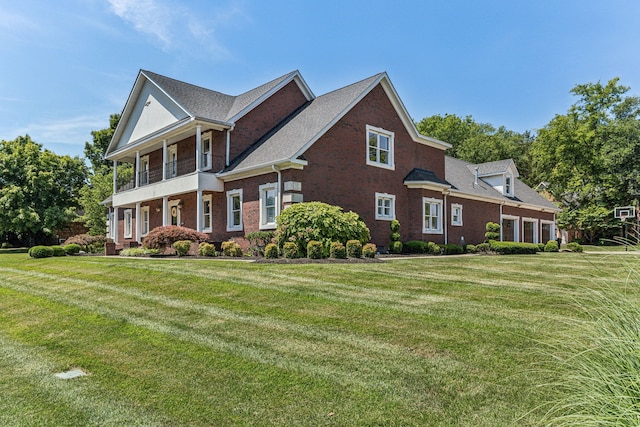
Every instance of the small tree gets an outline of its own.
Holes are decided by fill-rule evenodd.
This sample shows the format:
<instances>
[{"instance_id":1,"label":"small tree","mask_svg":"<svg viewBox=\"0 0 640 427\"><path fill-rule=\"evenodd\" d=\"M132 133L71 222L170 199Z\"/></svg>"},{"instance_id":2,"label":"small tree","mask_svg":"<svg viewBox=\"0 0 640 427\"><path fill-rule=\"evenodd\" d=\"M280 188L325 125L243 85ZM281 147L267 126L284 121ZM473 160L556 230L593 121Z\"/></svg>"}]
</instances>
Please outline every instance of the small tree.
<instances>
[{"instance_id":1,"label":"small tree","mask_svg":"<svg viewBox=\"0 0 640 427\"><path fill-rule=\"evenodd\" d=\"M485 235L486 241L495 240L499 240L500 238L500 225L496 223L492 222L487 222L486 225L486 231Z\"/></svg>"},{"instance_id":2,"label":"small tree","mask_svg":"<svg viewBox=\"0 0 640 427\"><path fill-rule=\"evenodd\" d=\"M400 241L401 237L399 230L400 230L400 222L395 219L390 222L390 229L391 231L390 238L391 241L389 247L389 252L398 254L402 252L403 246L402 242Z\"/></svg>"}]
</instances>

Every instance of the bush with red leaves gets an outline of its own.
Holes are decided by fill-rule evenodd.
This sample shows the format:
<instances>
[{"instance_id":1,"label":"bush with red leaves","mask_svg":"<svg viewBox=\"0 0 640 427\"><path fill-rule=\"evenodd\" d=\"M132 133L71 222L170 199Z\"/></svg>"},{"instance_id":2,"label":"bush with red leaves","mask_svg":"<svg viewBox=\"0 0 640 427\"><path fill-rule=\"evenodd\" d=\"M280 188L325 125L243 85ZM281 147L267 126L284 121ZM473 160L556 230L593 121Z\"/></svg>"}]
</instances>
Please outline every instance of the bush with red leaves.
<instances>
[{"instance_id":1,"label":"bush with red leaves","mask_svg":"<svg viewBox=\"0 0 640 427\"><path fill-rule=\"evenodd\" d=\"M189 240L192 242L198 243L206 241L209 239L208 235L189 228L171 225L171 226L157 227L151 230L143 240L143 246L150 249L163 249L167 247L171 247L175 242L183 240Z\"/></svg>"}]
</instances>

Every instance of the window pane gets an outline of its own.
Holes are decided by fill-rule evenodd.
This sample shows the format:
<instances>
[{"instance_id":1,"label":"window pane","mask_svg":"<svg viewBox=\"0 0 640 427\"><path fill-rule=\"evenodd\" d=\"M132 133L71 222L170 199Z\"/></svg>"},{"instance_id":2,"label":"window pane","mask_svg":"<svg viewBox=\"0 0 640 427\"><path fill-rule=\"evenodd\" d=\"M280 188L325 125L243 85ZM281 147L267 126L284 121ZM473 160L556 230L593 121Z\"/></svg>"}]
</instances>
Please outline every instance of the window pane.
<instances>
[{"instance_id":1,"label":"window pane","mask_svg":"<svg viewBox=\"0 0 640 427\"><path fill-rule=\"evenodd\" d=\"M232 225L237 226L241 225L240 224L240 213L239 211L235 211L234 210L232 219L233 221Z\"/></svg>"},{"instance_id":2,"label":"window pane","mask_svg":"<svg viewBox=\"0 0 640 427\"><path fill-rule=\"evenodd\" d=\"M373 162L376 162L377 160L377 149L373 147L370 147L369 150L369 160Z\"/></svg>"},{"instance_id":3,"label":"window pane","mask_svg":"<svg viewBox=\"0 0 640 427\"><path fill-rule=\"evenodd\" d=\"M378 145L378 141L377 134L370 132L369 135L369 146L372 147L377 147Z\"/></svg>"},{"instance_id":4,"label":"window pane","mask_svg":"<svg viewBox=\"0 0 640 427\"><path fill-rule=\"evenodd\" d=\"M380 151L379 155L380 155L379 163L387 164L389 163L388 156L388 152L384 151Z\"/></svg>"},{"instance_id":5,"label":"window pane","mask_svg":"<svg viewBox=\"0 0 640 427\"><path fill-rule=\"evenodd\" d=\"M387 150L389 149L389 139L387 136L379 135L379 145L380 149Z\"/></svg>"},{"instance_id":6,"label":"window pane","mask_svg":"<svg viewBox=\"0 0 640 427\"><path fill-rule=\"evenodd\" d=\"M234 195L233 197L232 195L232 208L234 211L240 209L240 198L238 195Z\"/></svg>"}]
</instances>

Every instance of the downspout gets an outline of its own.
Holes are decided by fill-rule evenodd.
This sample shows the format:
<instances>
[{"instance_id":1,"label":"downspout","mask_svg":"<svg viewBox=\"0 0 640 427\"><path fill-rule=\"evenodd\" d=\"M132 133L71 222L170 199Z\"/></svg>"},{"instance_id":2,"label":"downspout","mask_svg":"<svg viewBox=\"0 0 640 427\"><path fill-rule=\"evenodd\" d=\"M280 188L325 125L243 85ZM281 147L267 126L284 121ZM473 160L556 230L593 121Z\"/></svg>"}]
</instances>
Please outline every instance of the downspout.
<instances>
[{"instance_id":1,"label":"downspout","mask_svg":"<svg viewBox=\"0 0 640 427\"><path fill-rule=\"evenodd\" d=\"M503 219L502 221L503 212L503 208L504 202L501 202L500 205L500 215L499 219L500 229L500 241L503 241L503 232L502 227Z\"/></svg>"},{"instance_id":2,"label":"downspout","mask_svg":"<svg viewBox=\"0 0 640 427\"><path fill-rule=\"evenodd\" d=\"M234 130L234 126L231 126L226 132L226 157L225 166L229 166L230 164L230 132Z\"/></svg>"},{"instance_id":3,"label":"downspout","mask_svg":"<svg viewBox=\"0 0 640 427\"><path fill-rule=\"evenodd\" d=\"M277 195L276 212L276 216L280 215L281 209L281 204L282 206L281 199L282 201L281 192L282 180L281 171L274 165L272 165L272 169L277 175Z\"/></svg>"}]
</instances>

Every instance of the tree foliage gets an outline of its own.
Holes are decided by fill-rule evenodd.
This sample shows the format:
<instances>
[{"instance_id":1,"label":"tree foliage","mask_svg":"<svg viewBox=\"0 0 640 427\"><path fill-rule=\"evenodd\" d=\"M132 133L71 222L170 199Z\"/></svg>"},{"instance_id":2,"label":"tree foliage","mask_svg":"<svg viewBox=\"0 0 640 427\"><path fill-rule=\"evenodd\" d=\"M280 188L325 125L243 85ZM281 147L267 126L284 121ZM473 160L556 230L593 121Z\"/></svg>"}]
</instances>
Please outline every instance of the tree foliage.
<instances>
[{"instance_id":1,"label":"tree foliage","mask_svg":"<svg viewBox=\"0 0 640 427\"><path fill-rule=\"evenodd\" d=\"M89 160L93 174L107 174L111 167L111 162L104 159L104 156L120 119L121 115L119 114L111 114L109 120L109 127L104 129L92 131L91 134L93 139L93 143L85 142L84 155Z\"/></svg>"},{"instance_id":2,"label":"tree foliage","mask_svg":"<svg viewBox=\"0 0 640 427\"><path fill-rule=\"evenodd\" d=\"M87 168L79 157L61 156L53 153L32 140L29 136L25 135L10 141L0 141L0 234L4 239L11 238L27 243L45 239L74 218L78 203L79 192L86 180Z\"/></svg>"}]
</instances>

